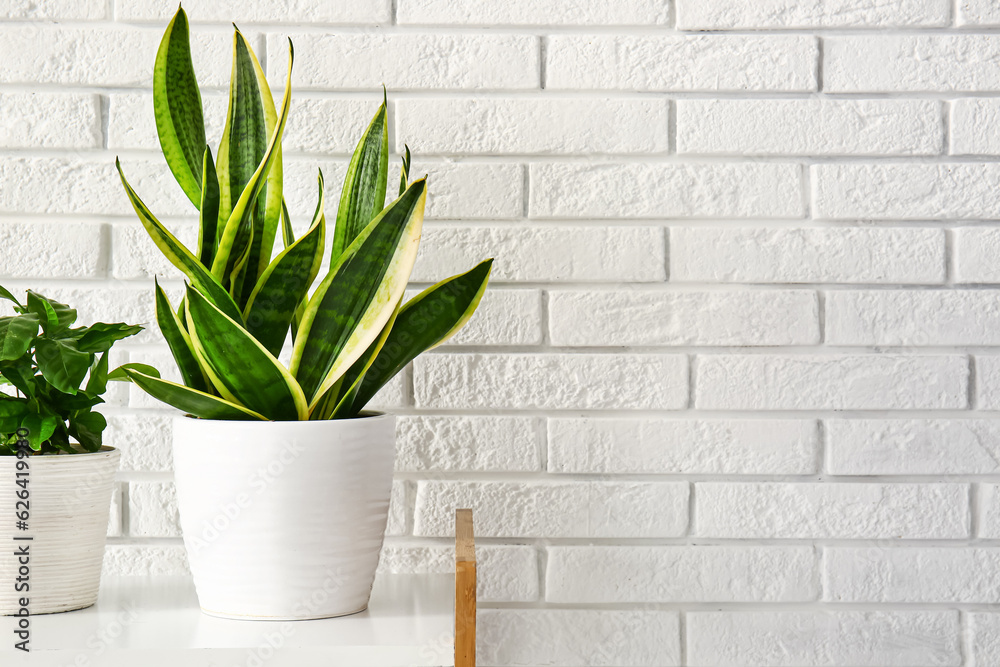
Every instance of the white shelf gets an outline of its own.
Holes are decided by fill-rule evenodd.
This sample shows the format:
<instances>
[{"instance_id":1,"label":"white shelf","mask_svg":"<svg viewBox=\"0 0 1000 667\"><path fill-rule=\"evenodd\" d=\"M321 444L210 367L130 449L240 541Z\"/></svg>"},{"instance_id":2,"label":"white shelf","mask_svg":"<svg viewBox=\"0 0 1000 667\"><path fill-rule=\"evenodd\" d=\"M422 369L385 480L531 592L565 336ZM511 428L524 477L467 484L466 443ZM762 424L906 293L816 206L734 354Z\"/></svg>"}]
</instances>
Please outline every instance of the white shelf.
<instances>
[{"instance_id":1,"label":"white shelf","mask_svg":"<svg viewBox=\"0 0 1000 667\"><path fill-rule=\"evenodd\" d=\"M369 608L365 612L340 618L295 622L226 620L200 613L192 582L186 577L128 577L103 580L99 602L93 607L73 612L31 617L31 654L13 649L15 618L3 618L0 664L39 667L228 667L262 665L269 667L326 667L343 664L361 667L452 666L454 658L454 575L388 575L377 578Z\"/></svg>"}]
</instances>

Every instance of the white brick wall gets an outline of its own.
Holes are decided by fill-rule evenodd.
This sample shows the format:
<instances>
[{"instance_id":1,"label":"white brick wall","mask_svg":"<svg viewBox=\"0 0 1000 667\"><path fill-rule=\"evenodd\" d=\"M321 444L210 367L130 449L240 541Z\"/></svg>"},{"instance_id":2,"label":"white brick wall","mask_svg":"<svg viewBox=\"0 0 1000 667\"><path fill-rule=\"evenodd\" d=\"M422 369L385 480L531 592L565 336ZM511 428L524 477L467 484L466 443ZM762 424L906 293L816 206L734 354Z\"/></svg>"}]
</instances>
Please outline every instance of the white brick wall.
<instances>
[{"instance_id":1,"label":"white brick wall","mask_svg":"<svg viewBox=\"0 0 1000 667\"><path fill-rule=\"evenodd\" d=\"M310 2L187 0L210 139L216 142L225 113L233 20L254 44L276 91L283 86L287 36L296 43L295 97L284 144L287 199L297 224L313 213L316 168L323 168L333 208L355 140L388 86L393 150L414 149L414 173L429 175L428 218L412 290L495 256L492 288L470 326L445 347L422 358L378 395L373 405L399 413L396 472L383 572L449 572L453 507L474 506L481 545L480 665L625 666L990 666L1000 664L1000 223L1000 6L992 0L379 0ZM10 0L0 3L0 283L15 290L34 287L79 306L83 318L145 322L151 329L122 345L114 361L148 360L175 374L153 320L152 278L179 296L182 279L147 240L122 192L112 162L120 153L137 188L184 242L195 243L195 217L158 156L150 86L154 51L176 1L161 0ZM135 389L114 387L108 398L109 439L123 454L104 569L110 574L178 574L187 570L174 503L169 412Z\"/></svg>"}]
</instances>

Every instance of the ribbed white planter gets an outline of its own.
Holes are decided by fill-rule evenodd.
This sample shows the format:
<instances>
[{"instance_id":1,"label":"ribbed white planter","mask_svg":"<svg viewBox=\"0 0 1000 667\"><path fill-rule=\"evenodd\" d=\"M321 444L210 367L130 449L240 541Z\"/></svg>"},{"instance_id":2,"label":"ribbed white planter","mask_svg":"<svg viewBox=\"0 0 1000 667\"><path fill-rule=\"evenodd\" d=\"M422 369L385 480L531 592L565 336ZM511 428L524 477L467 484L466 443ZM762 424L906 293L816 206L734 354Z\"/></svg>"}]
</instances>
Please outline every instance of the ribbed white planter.
<instances>
[{"instance_id":1,"label":"ribbed white planter","mask_svg":"<svg viewBox=\"0 0 1000 667\"><path fill-rule=\"evenodd\" d=\"M112 490L120 456L117 449L105 448L98 452L72 455L64 454L27 457L29 472L29 509L28 530L22 531L15 527L16 492L22 488L15 484L17 457L0 455L0 582L0 613L11 614L18 612L18 599L23 596L29 599L29 611L32 615L69 611L94 605L97 598L106 539ZM30 589L26 592L14 591L20 565L14 549L24 545L29 547L28 576ZM15 537L32 537L31 541L14 542Z\"/></svg>"},{"instance_id":2,"label":"ribbed white planter","mask_svg":"<svg viewBox=\"0 0 1000 667\"><path fill-rule=\"evenodd\" d=\"M391 489L395 441L394 417L387 415L375 415L347 420L284 422L218 421L176 417L173 432L174 469L182 530L200 606L208 614L231 618L287 620L333 617L357 612L367 608L385 530Z\"/></svg>"}]
</instances>

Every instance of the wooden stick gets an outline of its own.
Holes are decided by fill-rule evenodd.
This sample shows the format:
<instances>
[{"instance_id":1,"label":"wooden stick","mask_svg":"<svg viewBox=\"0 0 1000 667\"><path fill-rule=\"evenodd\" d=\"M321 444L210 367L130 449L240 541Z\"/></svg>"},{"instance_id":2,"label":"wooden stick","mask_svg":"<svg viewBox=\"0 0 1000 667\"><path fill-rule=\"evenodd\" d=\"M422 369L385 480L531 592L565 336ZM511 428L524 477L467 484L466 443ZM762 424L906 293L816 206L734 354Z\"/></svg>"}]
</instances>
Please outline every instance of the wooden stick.
<instances>
[{"instance_id":1,"label":"wooden stick","mask_svg":"<svg viewBox=\"0 0 1000 667\"><path fill-rule=\"evenodd\" d=\"M455 667L475 667L476 661L476 564L472 509L457 509L456 514L456 586L455 609Z\"/></svg>"}]
</instances>

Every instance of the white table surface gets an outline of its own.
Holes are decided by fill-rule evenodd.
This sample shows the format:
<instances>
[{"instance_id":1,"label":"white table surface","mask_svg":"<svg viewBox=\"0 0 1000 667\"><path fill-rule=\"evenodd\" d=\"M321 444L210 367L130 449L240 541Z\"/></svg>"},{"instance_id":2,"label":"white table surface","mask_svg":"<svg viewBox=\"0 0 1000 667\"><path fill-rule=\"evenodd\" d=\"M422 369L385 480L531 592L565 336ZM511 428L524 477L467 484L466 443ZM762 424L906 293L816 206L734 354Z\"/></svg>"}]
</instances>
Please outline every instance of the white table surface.
<instances>
[{"instance_id":1,"label":"white table surface","mask_svg":"<svg viewBox=\"0 0 1000 667\"><path fill-rule=\"evenodd\" d=\"M368 610L354 615L331 619L292 622L226 620L200 613L192 582L186 577L126 577L103 580L98 604L85 610L31 617L31 651L28 655L13 648L15 618L0 616L0 664L51 667L329 667L343 665L362 667L453 666L454 612L454 575L388 575L377 578Z\"/></svg>"}]
</instances>

